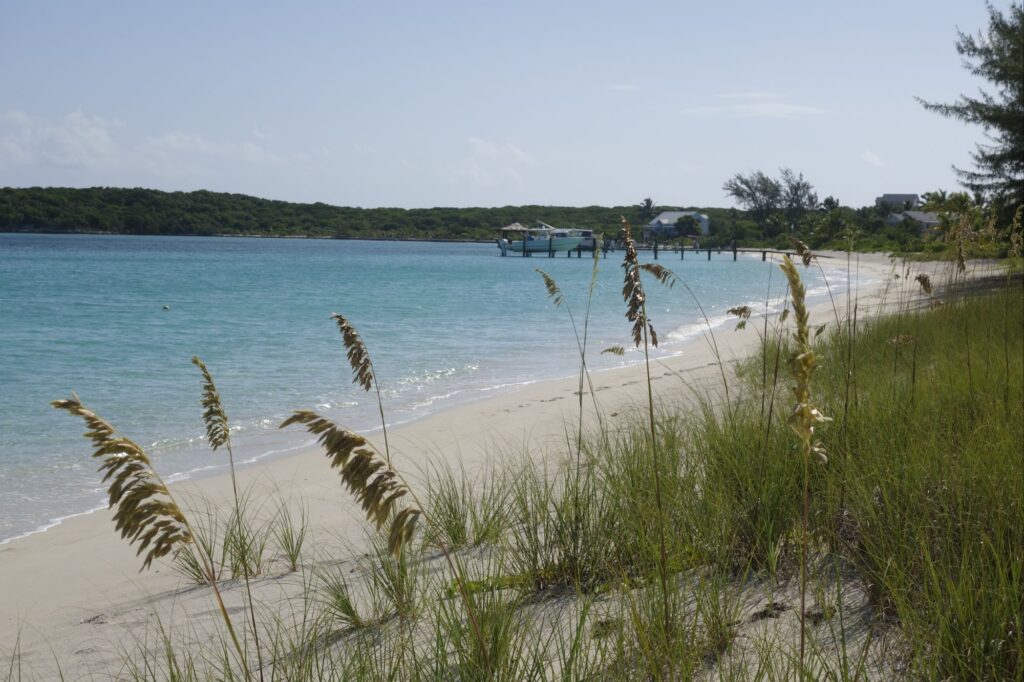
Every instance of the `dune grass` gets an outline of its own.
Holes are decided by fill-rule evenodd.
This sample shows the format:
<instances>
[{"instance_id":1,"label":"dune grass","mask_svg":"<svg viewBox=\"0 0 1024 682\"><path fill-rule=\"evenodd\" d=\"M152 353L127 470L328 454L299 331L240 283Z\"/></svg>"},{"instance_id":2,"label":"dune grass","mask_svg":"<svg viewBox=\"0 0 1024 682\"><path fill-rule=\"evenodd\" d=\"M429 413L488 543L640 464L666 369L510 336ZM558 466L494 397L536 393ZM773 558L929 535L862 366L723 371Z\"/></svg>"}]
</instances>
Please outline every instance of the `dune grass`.
<instances>
[{"instance_id":1,"label":"dune grass","mask_svg":"<svg viewBox=\"0 0 1024 682\"><path fill-rule=\"evenodd\" d=\"M303 543L311 520L283 501L269 520L256 523L248 491L237 495L230 519L192 513L191 540L178 551L182 573L216 591L221 572L251 579L254 596L244 601L257 652L224 638L210 644L161 628L131 653L120 676L130 679L446 680L744 679L1023 679L1024 671L1024 298L1019 280L957 297L958 284L934 294L911 276L901 279L897 313L859 324L848 315L820 333L794 296L795 315L782 322L764 321L760 351L732 374L729 397L647 405L612 429L604 419L589 433L578 420L561 464L539 464L528 455L482 474L435 467L417 490L394 469L387 446L379 453L362 437L308 412L291 417L321 437L331 462L377 529L357 569ZM287 617L255 619L262 585L289 575L296 588ZM366 391L377 385L368 353L347 321L336 315L357 381ZM633 300L642 271L664 282L671 276L638 268L627 267L627 296L638 342L652 335L640 302ZM16 651L5 679L23 679ZM580 389L589 381L582 342ZM800 273L794 267L785 274L797 293Z\"/></svg>"}]
</instances>

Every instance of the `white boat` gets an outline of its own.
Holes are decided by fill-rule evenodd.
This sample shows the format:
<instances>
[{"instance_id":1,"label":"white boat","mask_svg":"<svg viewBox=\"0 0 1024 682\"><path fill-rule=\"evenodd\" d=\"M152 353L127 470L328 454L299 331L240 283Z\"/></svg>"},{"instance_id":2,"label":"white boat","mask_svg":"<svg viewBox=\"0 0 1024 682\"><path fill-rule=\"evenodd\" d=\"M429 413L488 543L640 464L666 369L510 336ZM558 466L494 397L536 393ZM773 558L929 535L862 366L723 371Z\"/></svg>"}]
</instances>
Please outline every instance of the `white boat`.
<instances>
[{"instance_id":1,"label":"white boat","mask_svg":"<svg viewBox=\"0 0 1024 682\"><path fill-rule=\"evenodd\" d=\"M580 229L572 228L567 231L573 236L580 236L582 240L579 246L580 250L588 252L593 252L599 248L603 248L603 244L602 235L590 229Z\"/></svg>"},{"instance_id":2,"label":"white boat","mask_svg":"<svg viewBox=\"0 0 1024 682\"><path fill-rule=\"evenodd\" d=\"M503 256L510 252L520 254L544 253L550 254L574 250L585 240L583 236L571 234L569 230L555 228L539 221L538 226L533 228L528 228L516 223L503 228L501 238L497 239L497 244Z\"/></svg>"}]
</instances>

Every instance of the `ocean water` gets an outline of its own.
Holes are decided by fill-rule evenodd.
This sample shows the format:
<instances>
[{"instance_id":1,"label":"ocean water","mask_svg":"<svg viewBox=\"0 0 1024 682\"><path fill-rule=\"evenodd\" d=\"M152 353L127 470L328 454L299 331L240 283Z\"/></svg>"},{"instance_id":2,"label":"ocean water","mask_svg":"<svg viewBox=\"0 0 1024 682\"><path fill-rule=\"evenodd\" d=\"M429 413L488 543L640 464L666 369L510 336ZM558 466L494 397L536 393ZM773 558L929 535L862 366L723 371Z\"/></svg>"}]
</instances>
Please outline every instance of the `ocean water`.
<instances>
[{"instance_id":1,"label":"ocean water","mask_svg":"<svg viewBox=\"0 0 1024 682\"><path fill-rule=\"evenodd\" d=\"M311 442L299 429L280 431L276 427L293 409L312 408L350 427L370 432L378 426L375 397L355 387L331 312L342 312L360 332L371 354L382 389L389 423L401 423L535 381L572 376L578 371L578 350L567 307L582 324L593 263L590 258L500 257L494 244L475 244L272 239L0 234L0 542L43 529L67 517L104 506L104 494L80 421L50 408L49 401L77 392L84 403L148 449L161 473L171 480L223 471L225 457L207 450L199 405L201 381L190 357L202 356L213 374L232 425L236 457L249 462L280 456ZM663 252L659 262L675 271L699 299L712 326L732 325L726 310L740 304L776 311L783 307L784 283L777 267L754 256L733 261L730 253L686 258ZM620 251L601 260L590 314L588 363L596 370L640 361L636 351L618 357L597 352L614 344L630 346L630 328L622 313ZM704 319L683 286L667 289L648 282L650 317L662 340L660 354L674 353L704 328ZM567 300L560 310L552 307L536 268L543 268L557 281ZM802 269L813 297L827 294L819 271ZM834 295L845 291L845 275L825 269Z\"/></svg>"}]
</instances>

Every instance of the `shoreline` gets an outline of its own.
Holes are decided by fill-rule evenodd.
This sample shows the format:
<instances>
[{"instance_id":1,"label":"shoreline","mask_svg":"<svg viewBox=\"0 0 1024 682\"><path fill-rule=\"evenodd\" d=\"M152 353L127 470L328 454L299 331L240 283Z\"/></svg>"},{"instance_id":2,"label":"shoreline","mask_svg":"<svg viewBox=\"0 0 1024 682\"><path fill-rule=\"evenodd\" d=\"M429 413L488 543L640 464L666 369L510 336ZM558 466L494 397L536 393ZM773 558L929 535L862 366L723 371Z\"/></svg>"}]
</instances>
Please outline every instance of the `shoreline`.
<instances>
[{"instance_id":1,"label":"shoreline","mask_svg":"<svg viewBox=\"0 0 1024 682\"><path fill-rule=\"evenodd\" d=\"M0 622L0 641L7 650L18 640L22 656L41 671L56 660L65 665L111 665L117 658L115 642L130 622L136 626L155 612L172 625L186 626L197 615L188 608L210 609L205 595L198 596L190 608L175 596L190 587L165 560L141 575L134 549L117 536L106 509L74 516L48 529L0 544L0 582L5 611ZM450 407L388 430L395 467L407 475L411 485L420 486L431 467L448 466L479 476L513 456L529 454L533 460L555 463L562 457L567 435L579 420L578 377L534 382L502 394ZM311 521L311 541L314 547L361 547L369 525L339 483L316 444L284 456L238 469L239 488L266 491L278 499L304 499ZM690 339L674 354L652 362L652 383L659 401L715 395L734 362L748 356L757 346L764 313L756 310L749 326L740 332L723 325L714 332L724 370L703 334ZM612 429L647 398L643 363L591 373L595 394L584 391L584 430L597 423L594 401ZM879 312L892 265L887 257L877 255L863 261L849 281L863 319ZM223 506L230 498L231 480L226 470L212 476L176 482L170 488L186 507L201 499ZM811 306L812 321L833 321L832 302L828 299ZM95 652L85 657L73 655L87 647ZM379 426L370 441L380 440ZM865 286L864 278L876 280Z\"/></svg>"},{"instance_id":2,"label":"shoreline","mask_svg":"<svg viewBox=\"0 0 1024 682\"><path fill-rule=\"evenodd\" d=\"M438 407L416 414L417 406L406 405L385 410L389 420L388 429L404 429L410 425L442 415L447 412L510 395L536 387L552 386L561 382L576 381L576 370L562 375L544 376L486 386L478 386L442 395L429 397L429 404L437 403ZM233 434L233 438L242 437L242 444L236 443L236 467L241 471L302 454L315 447L315 440L304 435L288 438L284 443L271 437L282 433L274 429L269 434L252 431ZM718 315L706 321L692 322L667 332L662 330L662 349L669 345L667 351L655 350L651 360L663 362L687 353L693 344L699 344L708 333L720 334L736 321L731 315ZM92 507L74 510L39 522L36 526L0 540L0 548L16 541L46 532L72 519L106 510L105 493ZM229 476L228 463L219 459L187 469L163 474L168 483L174 485ZM633 369L644 361L641 354L629 352L628 357L615 366L590 368L592 376L597 377L606 373ZM346 427L370 437L381 434L380 420L372 416L368 422L341 422ZM203 436L199 445L194 444L195 436L189 435L187 444L171 445L171 453L187 451L211 456ZM758 302L752 297L747 303L758 315L763 317L765 302L770 305L769 318L777 317L781 298ZM829 306L829 287L819 284L819 288L808 293L815 305ZM827 276L846 271L833 254L820 254L826 260ZM882 282L881 261L871 263L870 281L861 284L870 285ZM756 260L756 254L740 254L745 259ZM832 289L836 289L836 277L827 280ZM395 412L403 415L396 421L389 421ZM590 349L591 362L600 349ZM160 451L151 451L159 461ZM246 437L255 438L252 442L245 443ZM858 283L851 279L850 286L855 287ZM875 255L875 261L884 257ZM846 281L841 284L845 292Z\"/></svg>"}]
</instances>

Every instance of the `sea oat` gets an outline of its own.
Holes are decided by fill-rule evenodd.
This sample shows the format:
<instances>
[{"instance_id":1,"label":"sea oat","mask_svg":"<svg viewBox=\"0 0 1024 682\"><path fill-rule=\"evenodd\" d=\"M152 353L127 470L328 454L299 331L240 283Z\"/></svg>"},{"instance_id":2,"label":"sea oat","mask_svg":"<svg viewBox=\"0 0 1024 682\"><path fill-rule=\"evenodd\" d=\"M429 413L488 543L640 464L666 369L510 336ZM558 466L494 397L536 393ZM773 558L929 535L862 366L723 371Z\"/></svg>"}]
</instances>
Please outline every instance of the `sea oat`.
<instances>
[{"instance_id":1,"label":"sea oat","mask_svg":"<svg viewBox=\"0 0 1024 682\"><path fill-rule=\"evenodd\" d=\"M640 269L654 276L659 283L665 285L671 289L678 280L678 278L673 271L658 264L654 263L647 263L639 265Z\"/></svg>"},{"instance_id":2,"label":"sea oat","mask_svg":"<svg viewBox=\"0 0 1024 682\"><path fill-rule=\"evenodd\" d=\"M789 239L797 253L801 258L802 262L805 267L809 267L814 256L813 252L808 245L800 240L796 237L791 235Z\"/></svg>"},{"instance_id":3,"label":"sea oat","mask_svg":"<svg viewBox=\"0 0 1024 682\"><path fill-rule=\"evenodd\" d=\"M750 317L752 313L751 307L744 305L728 309L727 313L736 316L740 318L735 328L736 331L742 330L746 327L747 321Z\"/></svg>"},{"instance_id":4,"label":"sea oat","mask_svg":"<svg viewBox=\"0 0 1024 682\"><path fill-rule=\"evenodd\" d=\"M817 358L810 345L809 320L809 313L805 303L806 291L793 262L785 255L780 265L790 284L791 296L796 325L794 336L796 347L790 361L790 371L795 381L794 392L797 402L789 419L790 426L798 436L813 448L817 448L817 444L813 442L815 423L830 421L811 403L810 384L811 378L817 366Z\"/></svg>"},{"instance_id":5,"label":"sea oat","mask_svg":"<svg viewBox=\"0 0 1024 682\"><path fill-rule=\"evenodd\" d=\"M202 405L204 409L203 418L206 427L208 441L212 449L215 450L229 443L229 434L228 419L212 377L203 361L197 356L193 356L191 362L199 368L203 377Z\"/></svg>"},{"instance_id":6,"label":"sea oat","mask_svg":"<svg viewBox=\"0 0 1024 682\"><path fill-rule=\"evenodd\" d=\"M635 346L639 347L643 341L644 328L647 321L643 313L645 296L640 277L636 248L632 237L630 223L623 218L625 250L622 266L624 270L624 283L622 292L623 298L627 305L626 319L632 323L632 335ZM658 345L654 341L653 345Z\"/></svg>"},{"instance_id":7,"label":"sea oat","mask_svg":"<svg viewBox=\"0 0 1024 682\"><path fill-rule=\"evenodd\" d=\"M339 470L343 483L361 506L368 520L372 521L378 529L389 526L389 551L397 555L401 548L412 539L418 518L422 512L414 506L399 509L399 501L409 493L408 487L401 483L395 470L377 453L363 436L339 426L311 411L304 410L295 412L279 426L283 428L295 423L303 424L310 433L317 436L331 462L329 466Z\"/></svg>"},{"instance_id":8,"label":"sea oat","mask_svg":"<svg viewBox=\"0 0 1024 682\"><path fill-rule=\"evenodd\" d=\"M794 333L795 348L789 360L790 371L794 381L793 393L797 401L788 420L789 426L801 441L803 460L803 505L800 562L800 632L799 663L801 670L804 664L805 644L805 605L808 549L809 543L809 460L813 453L823 461L827 461L823 447L814 439L814 430L817 423L829 421L812 402L810 388L811 379L817 364L817 358L810 344L809 331L809 314L806 304L806 291L795 266L787 254L780 265L789 283L796 326Z\"/></svg>"},{"instance_id":9,"label":"sea oat","mask_svg":"<svg viewBox=\"0 0 1024 682\"><path fill-rule=\"evenodd\" d=\"M564 297L555 280L543 270L537 267L535 271L540 274L543 280L549 296L556 307L560 307L564 300Z\"/></svg>"},{"instance_id":10,"label":"sea oat","mask_svg":"<svg viewBox=\"0 0 1024 682\"><path fill-rule=\"evenodd\" d=\"M1010 233L1009 240L1010 246L1008 254L1010 258L1021 257L1024 253L1024 230L1022 230L1022 214L1024 214L1024 204L1020 204L1016 210L1010 228Z\"/></svg>"},{"instance_id":11,"label":"sea oat","mask_svg":"<svg viewBox=\"0 0 1024 682\"><path fill-rule=\"evenodd\" d=\"M111 481L108 490L109 508L118 508L113 517L116 530L132 544L138 543L137 555L144 555L143 569L150 567L152 561L193 542L186 519L141 447L133 441L118 434L112 425L84 406L76 394L72 398L52 401L51 406L83 419L89 429L84 436L92 441L94 448L93 457L103 461L99 471L104 473L103 482Z\"/></svg>"},{"instance_id":12,"label":"sea oat","mask_svg":"<svg viewBox=\"0 0 1024 682\"><path fill-rule=\"evenodd\" d=\"M361 338L345 317L338 313L332 313L331 317L335 320L342 335L344 345L347 350L347 357L354 374L353 382L358 384L366 391L370 391L374 380L373 370L369 355Z\"/></svg>"}]
</instances>

